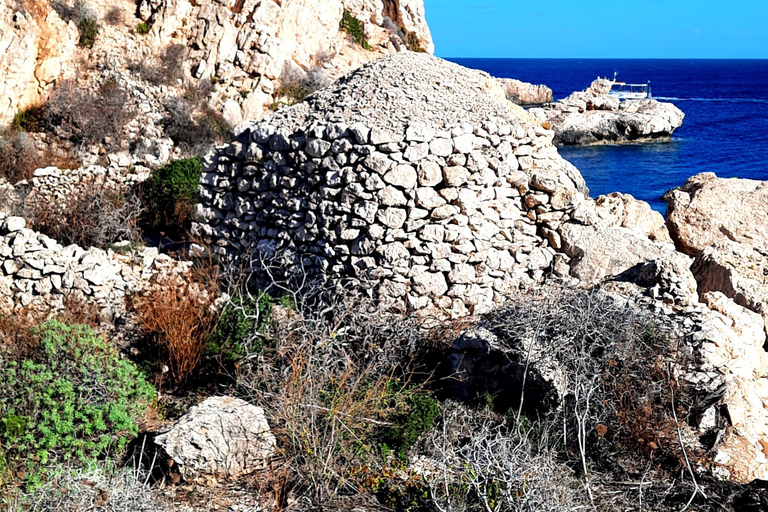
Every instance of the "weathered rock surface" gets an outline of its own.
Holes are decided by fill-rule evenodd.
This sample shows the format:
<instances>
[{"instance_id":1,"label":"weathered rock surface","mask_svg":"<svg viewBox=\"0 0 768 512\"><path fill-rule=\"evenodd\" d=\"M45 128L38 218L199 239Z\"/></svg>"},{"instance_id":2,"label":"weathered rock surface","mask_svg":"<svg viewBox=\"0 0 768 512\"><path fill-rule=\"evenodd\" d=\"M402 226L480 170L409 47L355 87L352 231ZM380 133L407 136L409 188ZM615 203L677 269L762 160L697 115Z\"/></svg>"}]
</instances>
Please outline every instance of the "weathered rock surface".
<instances>
[{"instance_id":1,"label":"weathered rock surface","mask_svg":"<svg viewBox=\"0 0 768 512\"><path fill-rule=\"evenodd\" d=\"M667 192L668 208L667 225L678 248L695 257L692 270L696 280L701 301L711 309L710 320L702 332L708 342L702 345L702 362L723 376L725 384L724 400L732 425L717 448L716 460L723 477L742 482L768 478L768 406L768 371L765 349L768 314L768 260L765 243L768 230L768 183L751 180L717 178L714 174L706 173L691 177L682 188Z\"/></svg>"},{"instance_id":2,"label":"weathered rock surface","mask_svg":"<svg viewBox=\"0 0 768 512\"><path fill-rule=\"evenodd\" d=\"M669 191L664 197L668 202L667 221L670 232L679 249L691 255L698 255L706 248L720 242L733 242L760 249L766 248L765 238L768 231L768 182L744 179L720 179L713 173L703 173L690 178L683 187Z\"/></svg>"},{"instance_id":3,"label":"weathered rock surface","mask_svg":"<svg viewBox=\"0 0 768 512\"><path fill-rule=\"evenodd\" d=\"M37 103L45 92L61 76L72 73L72 62L77 34L77 30L74 23L62 20L48 0L29 0L20 6L15 2L4 0L0 5L0 126L6 126L17 112Z\"/></svg>"},{"instance_id":4,"label":"weathered rock surface","mask_svg":"<svg viewBox=\"0 0 768 512\"><path fill-rule=\"evenodd\" d=\"M584 145L641 141L668 137L683 124L684 115L682 111L670 103L664 103L651 99L622 101L608 94L611 82L603 79L597 79L587 90L573 93L566 98L544 108L530 109L531 113L544 123L549 123L555 134L554 143L558 145Z\"/></svg>"},{"instance_id":5,"label":"weathered rock surface","mask_svg":"<svg viewBox=\"0 0 768 512\"><path fill-rule=\"evenodd\" d=\"M143 0L138 8L140 16L151 24L153 41L158 45L165 45L174 38L191 48L182 66L197 79L215 79L220 101L231 124L236 125L243 121L261 118L281 93L281 88L300 87L310 73L312 81L334 79L370 60L406 49L408 40L427 52L435 51L425 18L423 0L301 0L282 2L273 0L236 2L232 0L213 0L201 3L184 0ZM345 8L360 21L370 50L355 43L338 26Z\"/></svg>"},{"instance_id":6,"label":"weathered rock surface","mask_svg":"<svg viewBox=\"0 0 768 512\"><path fill-rule=\"evenodd\" d=\"M520 105L539 105L553 102L553 93L551 89L545 85L532 84L513 79L499 79L502 85L505 89L506 96L508 100Z\"/></svg>"},{"instance_id":7,"label":"weathered rock surface","mask_svg":"<svg viewBox=\"0 0 768 512\"><path fill-rule=\"evenodd\" d=\"M263 467L276 448L276 441L262 409L249 404L241 399L230 397L212 397L193 407L169 428L155 436L155 443L161 447L176 464L184 477L190 479L200 474L211 474L232 477L250 473Z\"/></svg>"},{"instance_id":8,"label":"weathered rock surface","mask_svg":"<svg viewBox=\"0 0 768 512\"><path fill-rule=\"evenodd\" d=\"M761 315L768 321L768 250L766 246L766 234L768 230L768 182L742 179L720 179L710 172L691 177L682 188L670 191L664 196L668 201L668 224L671 234L679 249L696 257L695 274L701 294L716 291L723 293L740 305Z\"/></svg>"}]
</instances>

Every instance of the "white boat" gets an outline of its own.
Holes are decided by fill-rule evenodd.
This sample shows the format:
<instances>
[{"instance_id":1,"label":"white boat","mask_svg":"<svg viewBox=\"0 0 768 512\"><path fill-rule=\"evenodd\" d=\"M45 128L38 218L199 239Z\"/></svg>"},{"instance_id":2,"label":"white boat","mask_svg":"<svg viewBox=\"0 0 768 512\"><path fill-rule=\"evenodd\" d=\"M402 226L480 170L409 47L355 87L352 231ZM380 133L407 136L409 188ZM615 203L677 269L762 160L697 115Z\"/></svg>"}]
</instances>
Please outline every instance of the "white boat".
<instances>
[{"instance_id":1,"label":"white boat","mask_svg":"<svg viewBox=\"0 0 768 512\"><path fill-rule=\"evenodd\" d=\"M650 99L652 96L651 82L649 81L645 84L630 84L623 82L617 80L617 72L615 72L612 82L612 87L608 94L618 98L621 100L632 99Z\"/></svg>"}]
</instances>

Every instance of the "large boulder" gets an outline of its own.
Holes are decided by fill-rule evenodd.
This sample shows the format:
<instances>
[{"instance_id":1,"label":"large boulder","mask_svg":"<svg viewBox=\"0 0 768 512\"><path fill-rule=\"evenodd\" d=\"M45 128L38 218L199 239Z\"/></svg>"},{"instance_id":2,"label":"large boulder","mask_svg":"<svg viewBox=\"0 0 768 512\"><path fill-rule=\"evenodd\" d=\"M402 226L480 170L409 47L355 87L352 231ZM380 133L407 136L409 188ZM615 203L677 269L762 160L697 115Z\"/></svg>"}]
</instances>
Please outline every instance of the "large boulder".
<instances>
[{"instance_id":1,"label":"large boulder","mask_svg":"<svg viewBox=\"0 0 768 512\"><path fill-rule=\"evenodd\" d=\"M665 196L668 202L667 221L671 235L680 250L697 257L693 269L701 294L714 291L721 292L740 305L760 315L768 322L768 254L766 250L766 234L768 230L768 182L744 179L719 179L712 173L703 173L690 178L683 187L669 191Z\"/></svg>"},{"instance_id":2,"label":"large boulder","mask_svg":"<svg viewBox=\"0 0 768 512\"><path fill-rule=\"evenodd\" d=\"M678 128L682 125L684 113L674 105L650 99L621 101L617 98L609 95L611 81L598 79L587 90L577 92L544 108L531 109L531 113L541 121L550 124L556 135L554 141L558 145L586 145L642 141L669 137Z\"/></svg>"},{"instance_id":3,"label":"large boulder","mask_svg":"<svg viewBox=\"0 0 768 512\"><path fill-rule=\"evenodd\" d=\"M665 196L668 203L667 222L671 234L679 249L694 256L699 254L706 248L718 242L733 242L761 249L765 248L766 233L768 233L768 182L737 178L725 179L719 178L713 173L702 173L688 179L683 187L669 191Z\"/></svg>"},{"instance_id":4,"label":"large boulder","mask_svg":"<svg viewBox=\"0 0 768 512\"><path fill-rule=\"evenodd\" d=\"M241 399L229 397L212 397L193 407L169 428L155 436L155 443L162 448L175 463L184 477L190 479L200 474L211 474L232 477L250 473L262 468L275 451L276 441L262 409L249 404Z\"/></svg>"}]
</instances>

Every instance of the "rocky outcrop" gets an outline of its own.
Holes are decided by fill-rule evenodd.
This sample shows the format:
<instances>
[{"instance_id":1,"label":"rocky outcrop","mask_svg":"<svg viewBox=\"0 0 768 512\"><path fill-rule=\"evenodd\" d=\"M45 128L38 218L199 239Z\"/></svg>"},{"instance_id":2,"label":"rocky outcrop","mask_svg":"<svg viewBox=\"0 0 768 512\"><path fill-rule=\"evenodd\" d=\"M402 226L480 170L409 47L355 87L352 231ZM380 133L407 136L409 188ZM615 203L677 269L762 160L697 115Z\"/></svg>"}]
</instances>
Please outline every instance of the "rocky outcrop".
<instances>
[{"instance_id":1,"label":"rocky outcrop","mask_svg":"<svg viewBox=\"0 0 768 512\"><path fill-rule=\"evenodd\" d=\"M679 249L696 258L692 270L696 280L701 301L709 307L713 316L707 335L711 342L703 347L703 359L713 370L723 374L725 379L724 398L732 426L717 449L717 460L724 477L743 482L768 478L768 406L768 370L765 350L768 315L768 256L765 249L765 234L768 230L768 182L739 179L720 179L710 172L691 177L683 187L668 192L665 196L668 202L667 222L671 235Z\"/></svg>"},{"instance_id":2,"label":"rocky outcrop","mask_svg":"<svg viewBox=\"0 0 768 512\"><path fill-rule=\"evenodd\" d=\"M548 86L532 84L513 79L499 79L502 85L505 89L506 96L509 101L521 105L540 105L553 102L553 92Z\"/></svg>"},{"instance_id":3,"label":"rocky outcrop","mask_svg":"<svg viewBox=\"0 0 768 512\"><path fill-rule=\"evenodd\" d=\"M76 28L72 22L66 23L52 7L48 0L29 0L22 2L6 1L0 2L0 126L6 126L17 112L36 104L55 81L65 74L72 74L72 62L77 34Z\"/></svg>"},{"instance_id":4,"label":"rocky outcrop","mask_svg":"<svg viewBox=\"0 0 768 512\"><path fill-rule=\"evenodd\" d=\"M668 137L681 126L684 118L683 112L673 105L650 99L621 101L617 98L609 95L611 81L598 78L587 90L577 92L544 108L538 108L529 110L543 123L548 123L555 132L555 145L584 145L652 140Z\"/></svg>"},{"instance_id":5,"label":"rocky outcrop","mask_svg":"<svg viewBox=\"0 0 768 512\"><path fill-rule=\"evenodd\" d=\"M154 124L163 116L152 118L156 96L161 95L161 103L182 95L179 89L205 81L213 90L212 96L205 99L233 126L243 121L262 117L277 101L292 101L301 94L381 56L408 50L432 52L434 48L421 0L294 0L290 1L208 0L201 2L182 0L142 0L135 11L103 0L92 0L87 3L88 14L101 25L94 48L77 48L78 31L73 21L84 4L61 2L53 6L50 0L3 1L0 7L0 125L6 125L18 111L47 99L53 83L62 78L75 77L78 84L95 91L101 80L162 82L161 91L148 90L159 83L140 83L130 87L131 97L140 103L140 118L150 117ZM365 41L356 41L339 26L345 9L357 20ZM142 19L150 25L150 34L137 34L135 28ZM106 18L115 9L121 11L122 21L107 22ZM87 70L77 68L81 55L93 64ZM161 76L148 80L145 72L158 74L152 68L160 69ZM162 133L153 134L150 125L149 140L162 138Z\"/></svg>"},{"instance_id":6,"label":"rocky outcrop","mask_svg":"<svg viewBox=\"0 0 768 512\"><path fill-rule=\"evenodd\" d=\"M193 407L171 426L155 436L154 440L174 462L184 478L191 479L200 474L211 474L221 476L236 477L264 468L266 462L276 450L276 441L262 409L249 404L243 400L231 397L212 397Z\"/></svg>"},{"instance_id":7,"label":"rocky outcrop","mask_svg":"<svg viewBox=\"0 0 768 512\"><path fill-rule=\"evenodd\" d=\"M683 187L669 191L665 196L668 203L667 215L669 228L673 238L680 249L688 254L697 255L714 244L732 242L760 249L765 248L765 235L768 230L768 182L744 179L720 179L713 173L704 173L689 178Z\"/></svg>"},{"instance_id":8,"label":"rocky outcrop","mask_svg":"<svg viewBox=\"0 0 768 512\"><path fill-rule=\"evenodd\" d=\"M665 195L668 202L668 224L671 234L679 249L696 257L694 272L699 285L699 293L721 292L740 305L761 315L768 322L768 253L766 249L765 238L768 231L768 182L743 179L719 179L712 173L705 173L690 178L682 188L672 190Z\"/></svg>"}]
</instances>

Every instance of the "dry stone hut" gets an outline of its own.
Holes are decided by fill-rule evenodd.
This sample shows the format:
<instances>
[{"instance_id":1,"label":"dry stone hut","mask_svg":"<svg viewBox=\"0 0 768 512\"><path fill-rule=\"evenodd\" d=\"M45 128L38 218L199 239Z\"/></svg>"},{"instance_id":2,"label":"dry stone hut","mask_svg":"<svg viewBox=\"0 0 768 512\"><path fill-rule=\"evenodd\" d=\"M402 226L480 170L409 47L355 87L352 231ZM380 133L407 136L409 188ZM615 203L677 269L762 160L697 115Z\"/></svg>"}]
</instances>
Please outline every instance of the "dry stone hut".
<instances>
[{"instance_id":1,"label":"dry stone hut","mask_svg":"<svg viewBox=\"0 0 768 512\"><path fill-rule=\"evenodd\" d=\"M543 128L522 109L507 101L502 87L488 75L423 54L403 53L372 62L311 96L306 102L281 110L265 120L242 126L235 140L205 157L194 229L217 253L237 258L250 253L286 253L309 269L333 280L350 279L355 284L370 286L386 307L454 318L489 310L512 290L540 283L550 274L568 275L570 267L558 230L588 193L579 171L560 157L552 143L553 133Z\"/></svg>"}]
</instances>

